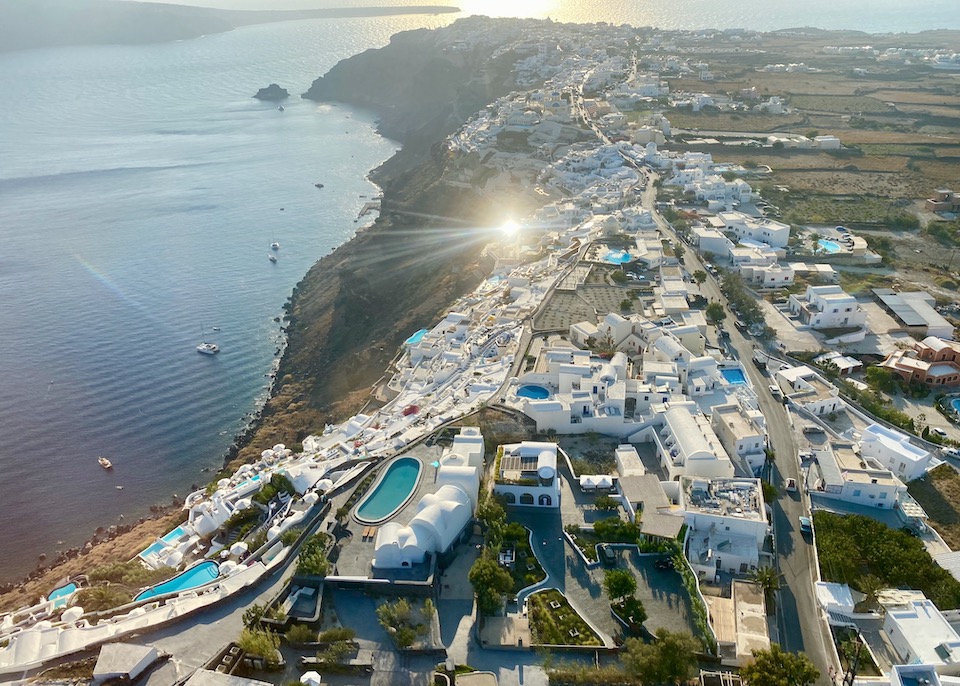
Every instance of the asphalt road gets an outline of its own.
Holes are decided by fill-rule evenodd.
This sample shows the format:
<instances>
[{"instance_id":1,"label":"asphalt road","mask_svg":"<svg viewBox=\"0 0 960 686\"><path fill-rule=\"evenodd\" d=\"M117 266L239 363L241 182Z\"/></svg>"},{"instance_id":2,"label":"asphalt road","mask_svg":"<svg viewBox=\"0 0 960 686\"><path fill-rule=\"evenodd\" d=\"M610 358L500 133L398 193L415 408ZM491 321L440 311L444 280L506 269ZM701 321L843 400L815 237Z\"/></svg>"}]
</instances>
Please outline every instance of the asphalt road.
<instances>
[{"instance_id":1,"label":"asphalt road","mask_svg":"<svg viewBox=\"0 0 960 686\"><path fill-rule=\"evenodd\" d=\"M782 574L781 589L778 594L777 635L770 638L790 652L805 653L821 672L820 684L829 684L828 669L834 663L831 634L821 616L814 592L816 558L812 539L804 539L798 529L798 517L808 514L809 508L805 494L784 492L783 487L787 478L794 478L800 483L796 442L787 412L783 405L771 395L768 386L773 382L752 363L753 350L763 347L758 341L745 337L734 327L730 325L728 343L743 363L758 398L766 423L770 446L774 449L776 457L773 469L773 481L783 493L773 505L773 525L777 566ZM691 273L700 270L706 271L699 257L679 239L663 218L655 210L656 189L651 175L642 205L654 212L654 217L662 232L687 248L684 254L684 267ZM709 277L699 289L706 298L727 304L715 278Z\"/></svg>"}]
</instances>

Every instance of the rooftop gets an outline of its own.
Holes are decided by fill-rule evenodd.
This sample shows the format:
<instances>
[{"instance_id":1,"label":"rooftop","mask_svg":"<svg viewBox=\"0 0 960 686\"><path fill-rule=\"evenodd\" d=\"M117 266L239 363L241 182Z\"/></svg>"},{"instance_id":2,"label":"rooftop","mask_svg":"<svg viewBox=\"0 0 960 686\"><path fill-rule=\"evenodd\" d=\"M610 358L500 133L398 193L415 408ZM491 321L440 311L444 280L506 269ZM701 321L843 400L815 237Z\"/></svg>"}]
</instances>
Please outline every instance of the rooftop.
<instances>
[{"instance_id":1,"label":"rooftop","mask_svg":"<svg viewBox=\"0 0 960 686\"><path fill-rule=\"evenodd\" d=\"M761 521L765 521L765 515L759 480L755 479L718 479L712 480L696 477L682 477L681 484L685 509L689 512L693 512Z\"/></svg>"}]
</instances>

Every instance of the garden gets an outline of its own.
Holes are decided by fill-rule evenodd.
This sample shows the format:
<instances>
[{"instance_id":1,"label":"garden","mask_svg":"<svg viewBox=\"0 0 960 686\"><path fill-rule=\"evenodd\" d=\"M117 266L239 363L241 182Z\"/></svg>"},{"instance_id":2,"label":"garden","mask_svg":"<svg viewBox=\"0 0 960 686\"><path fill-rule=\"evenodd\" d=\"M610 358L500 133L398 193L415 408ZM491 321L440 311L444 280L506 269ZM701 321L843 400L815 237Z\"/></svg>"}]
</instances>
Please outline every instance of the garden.
<instances>
[{"instance_id":1,"label":"garden","mask_svg":"<svg viewBox=\"0 0 960 686\"><path fill-rule=\"evenodd\" d=\"M610 517L594 523L592 530L571 524L566 526L565 530L573 542L589 562L595 562L599 559L596 547L598 543L619 543L636 544L640 534L637 525L623 520L618 517Z\"/></svg>"},{"instance_id":2,"label":"garden","mask_svg":"<svg viewBox=\"0 0 960 686\"><path fill-rule=\"evenodd\" d=\"M556 589L550 589L532 594L527 600L530 628L534 645L558 645L601 646L602 642L599 637L581 616L572 608L564 595Z\"/></svg>"},{"instance_id":3,"label":"garden","mask_svg":"<svg viewBox=\"0 0 960 686\"><path fill-rule=\"evenodd\" d=\"M884 587L917 589L921 591L942 611L960 608L960 583L945 569L936 564L919 539L904 531L891 529L880 522L861 515L839 515L819 510L813 514L817 548L823 580L845 583L865 592L866 580L875 577Z\"/></svg>"},{"instance_id":4,"label":"garden","mask_svg":"<svg viewBox=\"0 0 960 686\"><path fill-rule=\"evenodd\" d=\"M508 568L513 579L513 593L516 594L523 589L539 582L546 578L546 574L531 547L529 541L530 532L527 528L515 522L511 522L506 527L503 534L503 544L500 551L513 550L514 563Z\"/></svg>"}]
</instances>

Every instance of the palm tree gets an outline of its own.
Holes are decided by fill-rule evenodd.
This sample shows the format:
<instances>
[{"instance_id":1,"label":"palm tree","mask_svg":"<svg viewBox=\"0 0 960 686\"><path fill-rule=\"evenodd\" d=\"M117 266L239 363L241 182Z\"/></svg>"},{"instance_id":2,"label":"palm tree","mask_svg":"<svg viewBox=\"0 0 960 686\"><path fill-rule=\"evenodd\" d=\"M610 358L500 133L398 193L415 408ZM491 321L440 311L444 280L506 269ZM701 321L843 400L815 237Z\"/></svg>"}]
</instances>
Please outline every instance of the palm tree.
<instances>
[{"instance_id":1,"label":"palm tree","mask_svg":"<svg viewBox=\"0 0 960 686\"><path fill-rule=\"evenodd\" d=\"M812 248L812 253L815 255L820 251L821 247L819 243L822 237L818 233L814 232L809 235L808 240L810 241Z\"/></svg>"},{"instance_id":2,"label":"palm tree","mask_svg":"<svg viewBox=\"0 0 960 686\"><path fill-rule=\"evenodd\" d=\"M865 596L862 602L866 609L875 609L878 604L878 595L887 585L880 578L873 574L868 574L858 578L855 584L858 588Z\"/></svg>"},{"instance_id":3,"label":"palm tree","mask_svg":"<svg viewBox=\"0 0 960 686\"><path fill-rule=\"evenodd\" d=\"M779 571L770 566L763 566L752 570L749 578L763 590L765 599L769 605L773 599L773 595L781 586L781 575Z\"/></svg>"}]
</instances>

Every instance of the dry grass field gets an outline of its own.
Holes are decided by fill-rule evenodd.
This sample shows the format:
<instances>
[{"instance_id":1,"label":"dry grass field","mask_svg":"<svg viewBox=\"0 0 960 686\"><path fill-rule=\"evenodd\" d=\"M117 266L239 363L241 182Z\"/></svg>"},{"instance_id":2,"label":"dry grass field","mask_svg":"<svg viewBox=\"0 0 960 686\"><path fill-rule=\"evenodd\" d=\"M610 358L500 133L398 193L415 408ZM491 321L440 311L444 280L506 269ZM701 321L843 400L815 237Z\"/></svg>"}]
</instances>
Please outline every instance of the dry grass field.
<instances>
[{"instance_id":1,"label":"dry grass field","mask_svg":"<svg viewBox=\"0 0 960 686\"><path fill-rule=\"evenodd\" d=\"M929 516L929 522L940 534L948 545L953 549L960 549L960 513L957 509L957 505L960 501L960 474L952 466L944 464L931 471L924 479L911 482L908 486L908 491L921 505Z\"/></svg>"}]
</instances>

